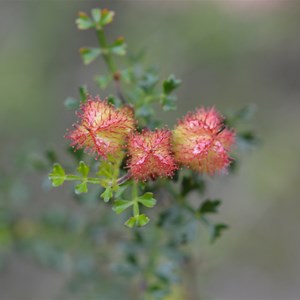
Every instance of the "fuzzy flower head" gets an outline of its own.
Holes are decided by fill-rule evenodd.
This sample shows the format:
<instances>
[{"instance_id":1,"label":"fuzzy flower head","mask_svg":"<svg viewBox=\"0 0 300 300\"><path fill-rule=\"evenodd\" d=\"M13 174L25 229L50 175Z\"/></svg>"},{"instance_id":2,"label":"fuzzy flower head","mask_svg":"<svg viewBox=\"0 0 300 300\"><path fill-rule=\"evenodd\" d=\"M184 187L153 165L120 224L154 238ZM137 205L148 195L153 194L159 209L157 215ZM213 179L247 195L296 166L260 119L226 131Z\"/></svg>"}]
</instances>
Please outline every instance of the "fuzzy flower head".
<instances>
[{"instance_id":1,"label":"fuzzy flower head","mask_svg":"<svg viewBox=\"0 0 300 300\"><path fill-rule=\"evenodd\" d=\"M87 101L80 106L81 111L76 113L81 120L73 125L74 129L69 131L66 137L72 141L70 145L76 147L76 149L85 148L88 152L97 154L97 157L107 158L108 155L120 152L129 134L135 128L135 123L132 111L131 111L125 107L118 109L105 101L103 101L98 97L93 98L89 97Z\"/></svg>"},{"instance_id":2,"label":"fuzzy flower head","mask_svg":"<svg viewBox=\"0 0 300 300\"><path fill-rule=\"evenodd\" d=\"M128 143L128 153L129 157L128 167L132 176L136 180L143 180L154 179L159 176L163 177L172 176L176 168L176 165L173 157L171 153L171 132L168 130L163 129L154 131L145 130L141 133L132 133L129 138Z\"/></svg>"},{"instance_id":3,"label":"fuzzy flower head","mask_svg":"<svg viewBox=\"0 0 300 300\"><path fill-rule=\"evenodd\" d=\"M219 113L214 108L206 109L202 108L193 113L187 114L177 125L173 131L173 149L176 161L182 165L202 173L207 173L211 175L226 170L231 161L229 154L230 147L235 143L235 133L224 126L223 119Z\"/></svg>"}]
</instances>

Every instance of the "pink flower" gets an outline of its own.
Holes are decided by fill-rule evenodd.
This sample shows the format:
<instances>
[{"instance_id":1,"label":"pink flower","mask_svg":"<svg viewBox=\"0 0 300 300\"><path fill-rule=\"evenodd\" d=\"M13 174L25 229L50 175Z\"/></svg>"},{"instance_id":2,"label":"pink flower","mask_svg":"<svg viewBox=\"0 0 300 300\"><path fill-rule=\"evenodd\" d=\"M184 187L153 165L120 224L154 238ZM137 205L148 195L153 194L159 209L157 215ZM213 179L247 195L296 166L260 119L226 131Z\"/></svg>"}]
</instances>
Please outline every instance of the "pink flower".
<instances>
[{"instance_id":1,"label":"pink flower","mask_svg":"<svg viewBox=\"0 0 300 300\"><path fill-rule=\"evenodd\" d=\"M102 101L97 95L95 98L89 97L87 101L80 106L81 111L76 113L81 120L72 126L75 128L69 132L66 137L72 141L70 146L75 146L77 149L84 148L91 153L97 153L97 158L100 156L105 158L110 154L114 154L120 152L129 134L135 128L135 123L132 111L126 108L126 107L118 109L113 106L106 101Z\"/></svg>"},{"instance_id":2,"label":"pink flower","mask_svg":"<svg viewBox=\"0 0 300 300\"><path fill-rule=\"evenodd\" d=\"M235 143L235 135L233 131L226 128L223 123L223 119L219 113L213 108L207 109L201 108L194 113L190 113L185 116L183 120L179 121L172 133L174 155L177 162L194 170L203 173L207 173L211 175L217 172L221 172L227 169L231 161L229 154L230 147Z\"/></svg>"},{"instance_id":3,"label":"pink flower","mask_svg":"<svg viewBox=\"0 0 300 300\"><path fill-rule=\"evenodd\" d=\"M141 133L132 133L129 138L128 143L128 150L129 160L128 165L129 171L133 178L137 180L141 180L154 179L159 176L163 177L172 176L176 168L176 165L173 157L171 153L171 146L170 142L171 138L171 131L164 129L153 131L145 130Z\"/></svg>"}]
</instances>

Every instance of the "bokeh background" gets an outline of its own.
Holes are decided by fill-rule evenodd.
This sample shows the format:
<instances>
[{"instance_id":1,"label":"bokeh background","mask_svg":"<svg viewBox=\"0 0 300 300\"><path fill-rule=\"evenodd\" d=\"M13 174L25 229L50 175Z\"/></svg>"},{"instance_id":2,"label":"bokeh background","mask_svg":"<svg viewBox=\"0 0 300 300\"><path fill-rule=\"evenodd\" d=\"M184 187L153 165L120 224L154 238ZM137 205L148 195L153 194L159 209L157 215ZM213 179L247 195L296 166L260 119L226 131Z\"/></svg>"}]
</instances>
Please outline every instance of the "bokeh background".
<instances>
[{"instance_id":1,"label":"bokeh background","mask_svg":"<svg viewBox=\"0 0 300 300\"><path fill-rule=\"evenodd\" d=\"M105 66L100 62L84 67L77 49L85 45L97 45L93 33L78 32L74 22L78 11L87 11L95 6L106 7L116 11L116 20L109 28L109 37L125 35L130 51L147 50L146 60L158 66L163 76L173 73L184 81L178 92L178 111L159 115L171 125L175 123L177 118L197 106L214 105L223 112L252 103L256 105L257 111L252 125L262 140L258 148L242 153L242 163L236 174L211 181L208 193L211 198L224 198L221 216L231 228L214 246L197 241L193 245L194 259L198 262L194 271L194 279L196 283L195 299L244 300L259 300L276 299L295 300L300 298L300 194L299 190L300 182L300 4L299 0L221 0L217 1L135 0L104 1L0 0L0 141L2 181L1 187L5 189L4 174L13 176L18 188L9 192L11 201L21 202L31 200L21 213L29 216L38 210L47 209L53 202L66 201L67 191L44 191L41 187L45 174L18 171L23 152L38 153L50 147L63 151L65 130L74 120L73 112L65 110L63 103L68 96L78 96L78 85L87 84L91 93L100 93L93 80L93 75L105 72ZM0 274L0 299L55 299L66 278L60 273L37 265L15 253L11 253L7 264Z\"/></svg>"}]
</instances>

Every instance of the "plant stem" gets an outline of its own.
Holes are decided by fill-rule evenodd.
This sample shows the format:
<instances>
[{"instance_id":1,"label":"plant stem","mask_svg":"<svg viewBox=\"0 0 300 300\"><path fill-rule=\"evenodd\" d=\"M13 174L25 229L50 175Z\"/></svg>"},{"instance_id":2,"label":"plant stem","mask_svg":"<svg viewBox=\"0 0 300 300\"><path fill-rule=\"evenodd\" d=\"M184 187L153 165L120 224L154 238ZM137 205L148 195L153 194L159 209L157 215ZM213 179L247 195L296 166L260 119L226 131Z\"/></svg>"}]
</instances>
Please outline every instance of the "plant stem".
<instances>
[{"instance_id":1,"label":"plant stem","mask_svg":"<svg viewBox=\"0 0 300 300\"><path fill-rule=\"evenodd\" d=\"M108 67L113 76L116 71L116 68L114 62L108 49L108 45L107 44L105 35L103 29L98 29L97 31L96 29L99 44L101 49L102 56Z\"/></svg>"},{"instance_id":2,"label":"plant stem","mask_svg":"<svg viewBox=\"0 0 300 300\"><path fill-rule=\"evenodd\" d=\"M89 177L82 177L75 175L65 175L65 180L72 181L86 181L88 183L96 184L100 184L101 182L99 178Z\"/></svg>"},{"instance_id":3,"label":"plant stem","mask_svg":"<svg viewBox=\"0 0 300 300\"><path fill-rule=\"evenodd\" d=\"M121 185L122 184L129 180L131 178L131 174L129 173L127 173L121 177L117 179L117 185Z\"/></svg>"},{"instance_id":4,"label":"plant stem","mask_svg":"<svg viewBox=\"0 0 300 300\"><path fill-rule=\"evenodd\" d=\"M136 181L133 181L132 189L132 193L133 209L133 214L135 217L139 215L139 211L138 194L138 186Z\"/></svg>"},{"instance_id":5,"label":"plant stem","mask_svg":"<svg viewBox=\"0 0 300 300\"><path fill-rule=\"evenodd\" d=\"M110 51L109 51L105 35L103 29L96 29L98 41L101 49L102 56L113 78L115 85L116 92L122 103L124 105L126 104L126 100L122 92L121 93L120 80L120 74L117 69L111 55Z\"/></svg>"}]
</instances>

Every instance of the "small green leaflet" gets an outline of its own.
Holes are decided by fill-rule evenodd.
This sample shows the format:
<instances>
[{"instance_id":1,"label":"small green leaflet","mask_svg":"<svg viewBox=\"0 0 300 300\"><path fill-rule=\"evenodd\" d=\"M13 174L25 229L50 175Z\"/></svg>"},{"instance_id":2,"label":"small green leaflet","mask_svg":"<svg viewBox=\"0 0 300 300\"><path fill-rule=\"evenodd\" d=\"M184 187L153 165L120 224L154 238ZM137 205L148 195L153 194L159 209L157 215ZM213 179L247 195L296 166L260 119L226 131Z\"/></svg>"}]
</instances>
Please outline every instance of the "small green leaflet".
<instances>
[{"instance_id":1,"label":"small green leaflet","mask_svg":"<svg viewBox=\"0 0 300 300\"><path fill-rule=\"evenodd\" d=\"M52 171L49 175L49 179L52 181L52 185L53 187L57 187L63 184L65 180L65 172L61 165L57 163L55 163Z\"/></svg>"},{"instance_id":2,"label":"small green leaflet","mask_svg":"<svg viewBox=\"0 0 300 300\"><path fill-rule=\"evenodd\" d=\"M212 200L208 199L201 205L198 211L201 214L213 213L217 213L218 211L218 207L220 206L221 202L220 200L216 199L217 200Z\"/></svg>"},{"instance_id":3,"label":"small green leaflet","mask_svg":"<svg viewBox=\"0 0 300 300\"><path fill-rule=\"evenodd\" d=\"M113 211L117 213L118 214L122 213L122 212L128 208L133 205L133 201L121 200L116 200L114 203L113 208L112 206Z\"/></svg>"},{"instance_id":4,"label":"small green leaflet","mask_svg":"<svg viewBox=\"0 0 300 300\"><path fill-rule=\"evenodd\" d=\"M105 191L101 194L101 198L103 198L104 202L108 202L113 196L112 186L111 188L110 186L106 188Z\"/></svg>"},{"instance_id":5,"label":"small green leaflet","mask_svg":"<svg viewBox=\"0 0 300 300\"><path fill-rule=\"evenodd\" d=\"M96 47L92 47L88 48L87 47L83 48L79 48L81 49L79 51L85 65L89 64L97 58L101 53L101 49Z\"/></svg>"},{"instance_id":6,"label":"small green leaflet","mask_svg":"<svg viewBox=\"0 0 300 300\"><path fill-rule=\"evenodd\" d=\"M130 228L133 228L135 226L141 227L146 225L150 220L145 214L140 214L140 215L129 218L125 223L125 227L126 226Z\"/></svg>"},{"instance_id":7,"label":"small green leaflet","mask_svg":"<svg viewBox=\"0 0 300 300\"><path fill-rule=\"evenodd\" d=\"M150 208L154 207L154 206L156 203L156 199L153 198L153 193L149 192L148 192L143 195L144 196L138 197L138 202L139 202L145 206L146 207Z\"/></svg>"},{"instance_id":8,"label":"small green leaflet","mask_svg":"<svg viewBox=\"0 0 300 300\"><path fill-rule=\"evenodd\" d=\"M78 29L82 30L86 30L94 27L94 23L91 19L86 13L82 12L79 13L79 18L76 19L76 23L78 27Z\"/></svg>"},{"instance_id":9,"label":"small green leaflet","mask_svg":"<svg viewBox=\"0 0 300 300\"><path fill-rule=\"evenodd\" d=\"M165 81L164 79L163 86L163 90L165 94L170 94L174 90L180 86L181 82L181 80L175 78L175 77L172 73Z\"/></svg>"},{"instance_id":10,"label":"small green leaflet","mask_svg":"<svg viewBox=\"0 0 300 300\"><path fill-rule=\"evenodd\" d=\"M77 169L77 171L83 176L81 177L85 177L85 179L88 175L90 169L89 168L83 161L80 161L79 165Z\"/></svg>"}]
</instances>

